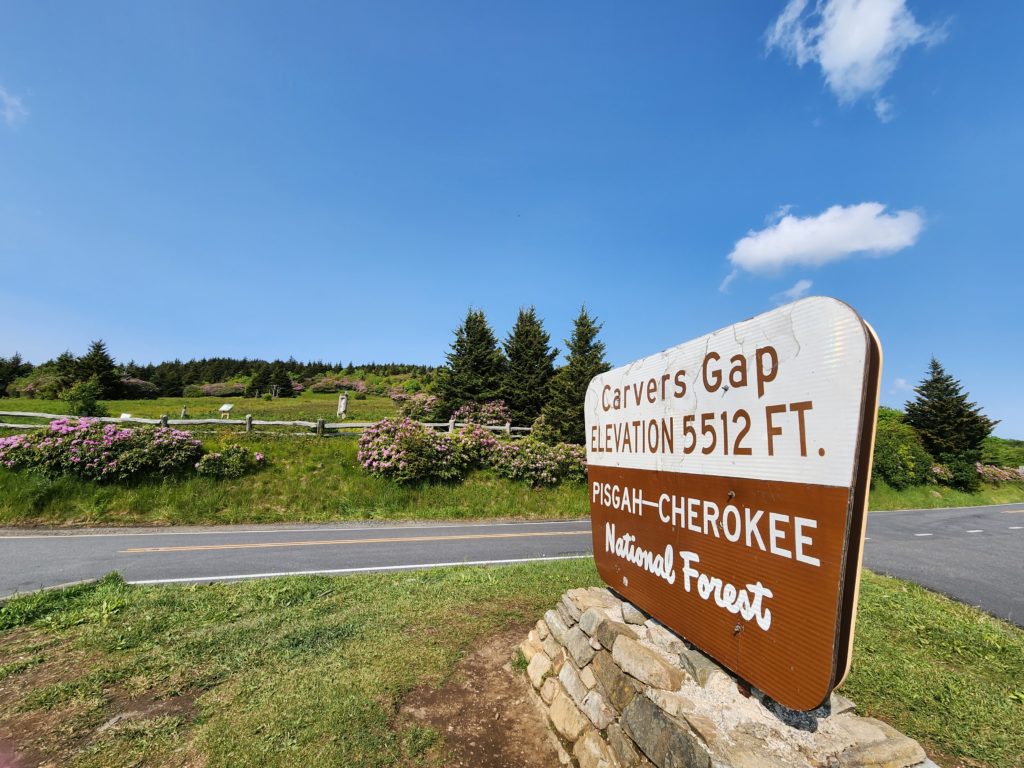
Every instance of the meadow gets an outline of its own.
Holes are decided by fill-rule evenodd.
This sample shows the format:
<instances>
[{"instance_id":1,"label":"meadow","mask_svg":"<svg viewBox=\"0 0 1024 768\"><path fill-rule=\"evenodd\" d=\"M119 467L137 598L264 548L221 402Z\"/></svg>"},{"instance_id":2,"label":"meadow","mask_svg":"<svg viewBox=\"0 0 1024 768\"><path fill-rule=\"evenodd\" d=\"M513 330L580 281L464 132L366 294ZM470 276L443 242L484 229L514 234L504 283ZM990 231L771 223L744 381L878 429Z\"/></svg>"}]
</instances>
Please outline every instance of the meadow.
<instances>
[{"instance_id":1,"label":"meadow","mask_svg":"<svg viewBox=\"0 0 1024 768\"><path fill-rule=\"evenodd\" d=\"M36 760L81 768L130 765L285 766L436 766L445 764L445 734L401 717L401 702L414 690L436 691L453 675L457 663L487 638L507 636L506 661L528 628L567 588L601 583L590 559L491 568L457 567L397 574L344 577L299 577L199 586L132 587L113 574L99 583L14 598L0 608L0 739L29 750ZM852 674L841 689L867 715L880 717L920 740L943 765L1012 768L1024 767L1024 731L1018 727L1024 707L1024 631L905 582L864 573ZM514 727L506 719L491 720L488 728Z\"/></svg>"}]
</instances>

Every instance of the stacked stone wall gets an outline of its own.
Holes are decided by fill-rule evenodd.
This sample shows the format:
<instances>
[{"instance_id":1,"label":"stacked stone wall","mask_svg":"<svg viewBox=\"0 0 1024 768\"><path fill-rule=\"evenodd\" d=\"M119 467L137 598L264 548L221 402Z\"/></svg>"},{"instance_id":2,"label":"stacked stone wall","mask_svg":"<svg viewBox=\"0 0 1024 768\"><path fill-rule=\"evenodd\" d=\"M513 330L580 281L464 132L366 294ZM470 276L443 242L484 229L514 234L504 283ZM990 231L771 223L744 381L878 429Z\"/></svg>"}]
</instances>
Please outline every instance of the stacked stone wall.
<instances>
[{"instance_id":1,"label":"stacked stone wall","mask_svg":"<svg viewBox=\"0 0 1024 768\"><path fill-rule=\"evenodd\" d=\"M547 612L520 646L530 682L560 744L560 761L584 768L750 768L907 768L933 765L918 743L880 721L855 715L853 703L835 694L824 707L809 713L793 712L754 691L746 695L733 676L659 623L605 589L584 588L566 591L555 608Z\"/></svg>"}]
</instances>

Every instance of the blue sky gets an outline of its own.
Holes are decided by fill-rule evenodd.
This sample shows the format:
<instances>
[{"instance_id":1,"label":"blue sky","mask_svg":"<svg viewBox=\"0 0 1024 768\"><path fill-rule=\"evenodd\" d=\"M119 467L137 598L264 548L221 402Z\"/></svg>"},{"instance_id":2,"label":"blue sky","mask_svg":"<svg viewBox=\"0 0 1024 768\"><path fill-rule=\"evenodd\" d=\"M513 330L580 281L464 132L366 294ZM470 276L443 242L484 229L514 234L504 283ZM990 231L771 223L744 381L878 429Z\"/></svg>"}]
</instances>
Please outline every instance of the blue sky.
<instances>
[{"instance_id":1,"label":"blue sky","mask_svg":"<svg viewBox=\"0 0 1024 768\"><path fill-rule=\"evenodd\" d=\"M834 296L850 303L877 329L885 351L883 403L902 404L934 353L1000 424L996 434L1024 438L1020 180L1024 175L1024 63L1018 43L1024 6L1011 2L968 4L892 0L758 1L699 4L407 2L270 4L231 2L48 4L8 1L0 12L0 355L18 351L37 362L102 336L120 361L218 355L439 363L468 306L483 307L499 335L507 332L520 305L535 305L555 339L564 339L582 302L603 321L609 359L618 365L771 308L799 292Z\"/></svg>"}]
</instances>

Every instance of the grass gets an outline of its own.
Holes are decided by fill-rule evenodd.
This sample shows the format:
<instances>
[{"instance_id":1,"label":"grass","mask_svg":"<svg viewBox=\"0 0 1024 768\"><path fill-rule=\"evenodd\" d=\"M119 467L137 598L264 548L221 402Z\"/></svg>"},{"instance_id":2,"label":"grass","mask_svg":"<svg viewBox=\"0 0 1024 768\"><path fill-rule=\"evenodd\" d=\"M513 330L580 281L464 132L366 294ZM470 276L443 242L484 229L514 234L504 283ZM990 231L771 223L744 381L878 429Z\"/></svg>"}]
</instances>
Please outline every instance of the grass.
<instances>
[{"instance_id":1,"label":"grass","mask_svg":"<svg viewBox=\"0 0 1024 768\"><path fill-rule=\"evenodd\" d=\"M999 485L983 484L980 491L969 493L938 485L917 486L898 491L891 488L883 481L878 481L870 493L869 510L927 509L976 506L1024 502L1024 483L1007 483Z\"/></svg>"},{"instance_id":2,"label":"grass","mask_svg":"<svg viewBox=\"0 0 1024 768\"><path fill-rule=\"evenodd\" d=\"M6 729L58 764L73 766L205 764L209 766L432 765L443 757L440 734L402 724L395 715L404 695L420 685L440 685L467 650L488 635L535 620L568 587L600 583L590 560L577 560L489 569L464 567L388 575L289 578L202 586L128 587L115 574L97 584L15 598L0 610L0 666L11 671L0 684L0 734ZM976 766L1024 767L1024 694L1024 632L909 584L865 573L852 674L843 689L865 713L884 718L945 757ZM143 715L97 733L117 711L143 711Z\"/></svg>"}]
</instances>

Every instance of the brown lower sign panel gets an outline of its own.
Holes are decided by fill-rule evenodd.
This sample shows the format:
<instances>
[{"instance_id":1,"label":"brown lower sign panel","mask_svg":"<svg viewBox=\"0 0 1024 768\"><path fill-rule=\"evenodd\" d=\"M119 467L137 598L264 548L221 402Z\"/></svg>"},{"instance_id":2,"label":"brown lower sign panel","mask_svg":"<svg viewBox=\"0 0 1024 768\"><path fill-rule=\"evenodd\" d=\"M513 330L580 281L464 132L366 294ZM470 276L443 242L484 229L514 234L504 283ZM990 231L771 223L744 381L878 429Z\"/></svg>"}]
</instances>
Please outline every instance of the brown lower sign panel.
<instances>
[{"instance_id":1,"label":"brown lower sign panel","mask_svg":"<svg viewBox=\"0 0 1024 768\"><path fill-rule=\"evenodd\" d=\"M734 672L792 708L806 710L820 705L845 673L846 649L837 646L848 640L844 617L850 597L844 577L849 557L859 562L859 530L850 536L852 488L590 465L589 487L595 561L600 575L607 584Z\"/></svg>"}]
</instances>

